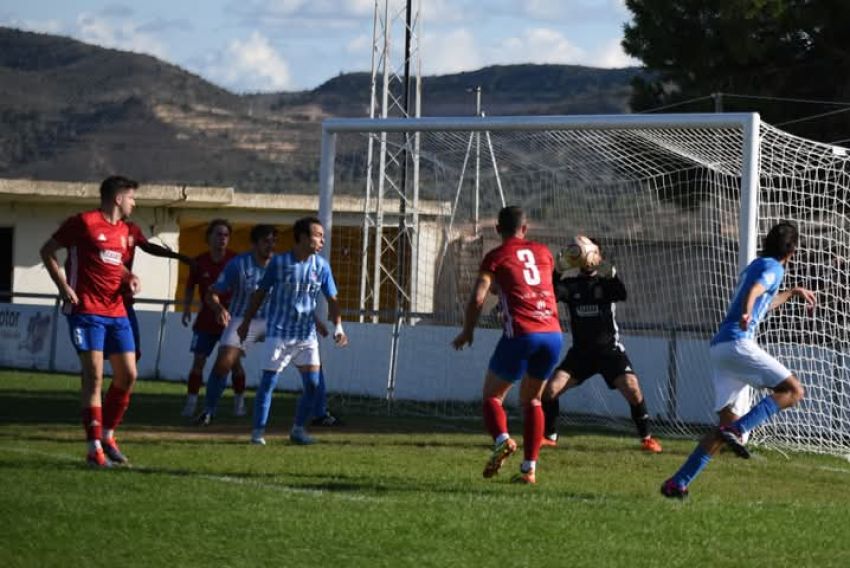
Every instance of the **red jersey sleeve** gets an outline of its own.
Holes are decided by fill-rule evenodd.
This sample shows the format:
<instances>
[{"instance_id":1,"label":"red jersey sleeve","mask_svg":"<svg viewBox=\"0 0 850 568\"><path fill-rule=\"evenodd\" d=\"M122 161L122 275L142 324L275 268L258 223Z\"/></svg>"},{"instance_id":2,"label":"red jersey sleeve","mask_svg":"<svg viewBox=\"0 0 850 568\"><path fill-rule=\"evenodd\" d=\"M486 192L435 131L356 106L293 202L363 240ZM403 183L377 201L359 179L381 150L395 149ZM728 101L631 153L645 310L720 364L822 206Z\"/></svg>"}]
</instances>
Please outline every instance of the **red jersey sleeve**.
<instances>
[{"instance_id":1,"label":"red jersey sleeve","mask_svg":"<svg viewBox=\"0 0 850 568\"><path fill-rule=\"evenodd\" d=\"M491 274L495 274L500 261L498 250L499 249L495 249L488 252L483 259L479 269L480 272L486 272Z\"/></svg>"}]
</instances>

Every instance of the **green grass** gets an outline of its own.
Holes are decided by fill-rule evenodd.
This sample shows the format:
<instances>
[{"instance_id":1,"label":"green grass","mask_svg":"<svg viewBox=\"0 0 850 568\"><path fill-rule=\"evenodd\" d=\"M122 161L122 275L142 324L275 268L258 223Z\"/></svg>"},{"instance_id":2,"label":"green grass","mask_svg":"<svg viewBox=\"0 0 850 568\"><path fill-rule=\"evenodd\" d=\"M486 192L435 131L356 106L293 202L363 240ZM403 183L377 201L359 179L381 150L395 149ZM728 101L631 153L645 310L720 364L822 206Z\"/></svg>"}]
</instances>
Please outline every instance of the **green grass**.
<instances>
[{"instance_id":1,"label":"green grass","mask_svg":"<svg viewBox=\"0 0 850 568\"><path fill-rule=\"evenodd\" d=\"M340 429L313 429L321 443L310 447L293 447L284 438L294 408L292 395L275 398L269 447L248 445L249 421L227 417L230 399L223 400L223 418L209 430L186 426L179 417L184 385L140 382L119 439L135 467L97 472L83 466L84 447L78 417L77 377L0 371L0 563L4 566L369 566L628 566L850 566L850 464L837 458L760 452L749 462L721 455L692 487L692 498L685 503L665 500L658 493L660 482L677 468L694 445L692 441L665 440L665 453L655 456L640 453L633 438L569 432L560 448L543 451L536 487L515 486L507 482L520 461L514 458L494 480L480 478L489 440L475 425L423 419L347 415L347 426Z\"/></svg>"}]
</instances>

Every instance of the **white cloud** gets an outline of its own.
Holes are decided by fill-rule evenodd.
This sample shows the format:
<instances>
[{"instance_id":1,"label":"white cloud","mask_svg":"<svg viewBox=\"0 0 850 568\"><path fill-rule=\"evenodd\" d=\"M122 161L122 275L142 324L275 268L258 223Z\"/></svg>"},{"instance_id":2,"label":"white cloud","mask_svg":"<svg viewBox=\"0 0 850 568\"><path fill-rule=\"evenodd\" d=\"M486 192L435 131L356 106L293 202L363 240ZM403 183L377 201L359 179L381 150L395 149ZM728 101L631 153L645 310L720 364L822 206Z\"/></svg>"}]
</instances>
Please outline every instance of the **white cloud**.
<instances>
[{"instance_id":1,"label":"white cloud","mask_svg":"<svg viewBox=\"0 0 850 568\"><path fill-rule=\"evenodd\" d=\"M164 59L168 58L168 49L155 35L140 30L140 25L132 20L82 13L77 16L76 29L72 34L82 41L102 46L148 54Z\"/></svg>"},{"instance_id":2,"label":"white cloud","mask_svg":"<svg viewBox=\"0 0 850 568\"><path fill-rule=\"evenodd\" d=\"M427 33L422 37L420 48L422 60L422 74L426 75L454 73L476 69L482 67L482 59L476 44L476 40L472 33L466 28L458 28L443 34L435 34Z\"/></svg>"},{"instance_id":3,"label":"white cloud","mask_svg":"<svg viewBox=\"0 0 850 568\"><path fill-rule=\"evenodd\" d=\"M501 63L537 63L560 64L577 64L585 57L585 52L571 42L561 33L551 29L538 27L526 29L521 35L507 38L503 41L497 53L492 54Z\"/></svg>"},{"instance_id":4,"label":"white cloud","mask_svg":"<svg viewBox=\"0 0 850 568\"><path fill-rule=\"evenodd\" d=\"M624 52L620 43L620 39L613 39L608 42L597 52L593 54L587 64L593 66L605 68L619 68L633 66L640 66L641 62L629 56Z\"/></svg>"},{"instance_id":5,"label":"white cloud","mask_svg":"<svg viewBox=\"0 0 850 568\"><path fill-rule=\"evenodd\" d=\"M276 51L267 37L255 31L246 40L234 39L206 65L206 75L216 82L226 87L242 92L259 91L277 91L291 88L292 84L289 66L282 56Z\"/></svg>"},{"instance_id":6,"label":"white cloud","mask_svg":"<svg viewBox=\"0 0 850 568\"><path fill-rule=\"evenodd\" d=\"M7 27L36 32L54 34L62 33L65 27L61 21L55 19L41 20L29 20L21 19L9 14L0 14L0 25Z\"/></svg>"}]
</instances>

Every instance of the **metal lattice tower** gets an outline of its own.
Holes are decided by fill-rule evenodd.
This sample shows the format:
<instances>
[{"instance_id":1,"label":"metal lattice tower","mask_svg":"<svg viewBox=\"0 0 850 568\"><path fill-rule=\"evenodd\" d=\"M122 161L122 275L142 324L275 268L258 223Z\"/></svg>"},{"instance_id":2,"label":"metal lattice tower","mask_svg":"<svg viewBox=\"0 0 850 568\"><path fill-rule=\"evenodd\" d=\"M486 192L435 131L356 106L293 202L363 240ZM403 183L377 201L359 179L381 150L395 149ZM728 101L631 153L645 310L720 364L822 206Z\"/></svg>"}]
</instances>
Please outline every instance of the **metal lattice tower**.
<instances>
[{"instance_id":1,"label":"metal lattice tower","mask_svg":"<svg viewBox=\"0 0 850 568\"><path fill-rule=\"evenodd\" d=\"M419 205L419 134L371 134L368 143L366 185L362 234L360 293L360 322L368 312L373 321L378 321L382 286L390 282L396 293L396 313L418 310L410 290L416 290L416 278ZM372 48L370 118L402 118L419 117L421 110L421 69L419 43L420 13L418 0L375 0ZM383 263L387 251L394 260L390 266Z\"/></svg>"}]
</instances>

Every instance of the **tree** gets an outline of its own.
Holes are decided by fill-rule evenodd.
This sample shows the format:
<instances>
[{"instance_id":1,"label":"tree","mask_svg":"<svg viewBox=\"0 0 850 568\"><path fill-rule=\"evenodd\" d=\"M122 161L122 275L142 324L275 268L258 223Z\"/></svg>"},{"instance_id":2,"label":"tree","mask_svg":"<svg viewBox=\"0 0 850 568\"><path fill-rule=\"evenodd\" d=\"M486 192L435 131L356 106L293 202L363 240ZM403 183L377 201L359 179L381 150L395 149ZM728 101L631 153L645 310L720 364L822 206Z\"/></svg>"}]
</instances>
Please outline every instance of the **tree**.
<instances>
[{"instance_id":1,"label":"tree","mask_svg":"<svg viewBox=\"0 0 850 568\"><path fill-rule=\"evenodd\" d=\"M669 0L626 0L626 5L633 15L632 21L626 25L623 46L627 53L643 62L649 73L635 78L631 104L634 110L642 110L705 96L713 93L850 102L850 36L845 28L850 19L850 2L838 0ZM724 110L759 111L768 122L780 123L839 108L835 106L814 107L795 103L725 97ZM825 141L850 140L850 111L824 119L796 123L786 128L796 133Z\"/></svg>"}]
</instances>

